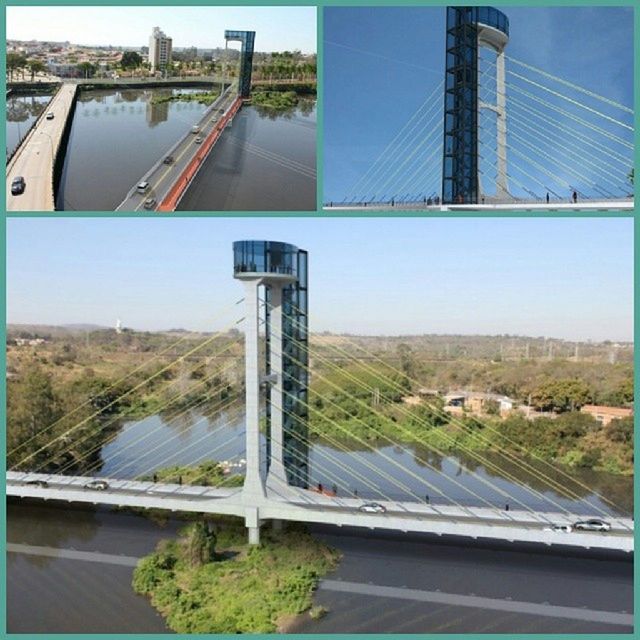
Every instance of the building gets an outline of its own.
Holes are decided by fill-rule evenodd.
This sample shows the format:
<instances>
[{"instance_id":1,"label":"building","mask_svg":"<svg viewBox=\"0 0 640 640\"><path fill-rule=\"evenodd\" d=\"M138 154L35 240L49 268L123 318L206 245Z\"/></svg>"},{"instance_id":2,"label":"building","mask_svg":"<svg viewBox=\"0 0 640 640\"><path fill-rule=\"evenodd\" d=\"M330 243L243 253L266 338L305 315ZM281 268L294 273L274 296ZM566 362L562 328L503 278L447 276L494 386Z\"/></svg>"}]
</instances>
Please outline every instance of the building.
<instances>
[{"instance_id":1,"label":"building","mask_svg":"<svg viewBox=\"0 0 640 640\"><path fill-rule=\"evenodd\" d=\"M462 415L465 413L480 415L491 413L499 413L500 416L504 417L510 413L515 407L515 401L509 397L497 394L468 391L461 391L459 392L450 392L444 396L445 404L444 410L453 415Z\"/></svg>"},{"instance_id":2,"label":"building","mask_svg":"<svg viewBox=\"0 0 640 640\"><path fill-rule=\"evenodd\" d=\"M163 70L171 64L172 56L172 39L165 34L159 27L154 27L149 40L149 62L152 73Z\"/></svg>"},{"instance_id":3,"label":"building","mask_svg":"<svg viewBox=\"0 0 640 640\"><path fill-rule=\"evenodd\" d=\"M599 405L585 405L581 408L581 412L586 413L594 417L596 421L605 426L614 420L633 416L633 409Z\"/></svg>"}]
</instances>

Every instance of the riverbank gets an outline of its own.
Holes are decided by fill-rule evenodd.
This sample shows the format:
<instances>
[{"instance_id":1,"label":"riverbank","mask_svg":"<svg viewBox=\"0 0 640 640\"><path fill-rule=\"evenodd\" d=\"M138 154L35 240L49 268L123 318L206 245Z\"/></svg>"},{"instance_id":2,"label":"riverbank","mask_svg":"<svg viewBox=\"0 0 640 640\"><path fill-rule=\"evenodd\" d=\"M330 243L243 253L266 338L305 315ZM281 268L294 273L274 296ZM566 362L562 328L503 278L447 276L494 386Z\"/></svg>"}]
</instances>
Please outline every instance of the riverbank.
<instances>
[{"instance_id":1,"label":"riverbank","mask_svg":"<svg viewBox=\"0 0 640 640\"><path fill-rule=\"evenodd\" d=\"M198 522L182 529L177 539L161 541L155 552L140 560L134 572L132 584L135 592L149 597L151 603L165 618L168 626L177 633L263 633L282 632L293 617L308 611L317 617L324 612L312 608L312 596L320 578L337 566L340 556L338 552L314 538L302 526L290 526L281 532L263 529L261 545L248 546L244 526L227 523L219 527L212 523Z\"/></svg>"}]
</instances>

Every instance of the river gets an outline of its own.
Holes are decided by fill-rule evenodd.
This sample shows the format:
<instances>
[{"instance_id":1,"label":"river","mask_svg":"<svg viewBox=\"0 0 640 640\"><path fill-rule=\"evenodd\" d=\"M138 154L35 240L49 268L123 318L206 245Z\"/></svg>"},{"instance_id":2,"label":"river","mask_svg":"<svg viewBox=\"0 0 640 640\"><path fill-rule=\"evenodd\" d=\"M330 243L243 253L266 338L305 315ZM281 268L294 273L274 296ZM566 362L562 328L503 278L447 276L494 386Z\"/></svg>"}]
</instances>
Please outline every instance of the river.
<instances>
[{"instance_id":1,"label":"river","mask_svg":"<svg viewBox=\"0 0 640 640\"><path fill-rule=\"evenodd\" d=\"M120 564L149 553L160 539L174 536L181 523L171 520L163 525L140 516L115 512L105 508L72 507L25 501L10 502L8 509L7 617L9 632L52 633L98 632L109 633L158 633L167 631L163 621L145 599L138 596L130 589L132 566ZM498 591L505 574L500 562L509 562L510 593L526 586L520 577L523 571L533 572L539 595L523 594L523 598L551 599L543 590L551 568L555 567L553 598L576 601L574 583L578 569L586 574L581 581L609 580L607 608L631 610L631 565L616 559L614 573L602 571L610 565L596 560L562 560L566 575L556 566L558 561L543 555L536 561L530 551L507 548L500 556L481 550L437 546L441 543L414 540L423 569L410 572L397 538L378 538L366 543L367 563L360 562L359 534L344 532L344 542L332 528L318 532L345 551L345 559L338 572L345 580L394 584L396 575L403 575L402 587L409 578L418 586L430 587L431 564L444 554L452 558L451 570L467 577L454 580L440 563L437 567L439 584L447 584L447 590L466 589L476 572L476 563L490 562L491 581L480 581L473 587L474 593ZM540 496L490 470L492 460L481 466L463 454L441 458L419 448L383 447L376 452L352 451L326 442L313 444L310 454L311 479L328 487L339 482L338 493L356 489L361 497L381 497L372 487L374 479L379 491L390 498L417 499L425 493L425 481L440 487L450 496L467 504L473 501L455 482L468 486L481 497L499 505L503 495L487 486L488 481L532 508L543 505ZM102 447L103 466L95 475L132 478L170 464L190 464L209 459L238 460L244 456L244 422L239 407L210 417L195 412L173 421L159 415L124 423L111 442ZM405 622L399 616L380 616L369 598L322 591L320 602L343 613L317 622L301 620L296 629L306 633L318 631L401 631ZM619 504L622 513L631 509L632 479L583 471L576 477L586 486L592 486L608 500ZM530 627L546 632L577 629L543 617ZM545 497L586 514L591 509L547 489ZM431 629L407 603L406 613L417 621L407 629L417 631ZM461 622L452 630L473 630L474 618L463 608ZM504 632L517 632L517 616L502 614ZM595 506L604 506L596 495L586 495ZM440 625L451 619L442 613L435 618ZM432 491L431 501L445 501ZM544 572L535 565L541 561L547 568ZM519 469L511 467L506 473L517 474ZM597 608L592 599L583 604ZM379 566L376 554L386 560ZM384 605L394 610L394 600ZM486 624L498 618L487 617ZM522 623L532 622L524 615Z\"/></svg>"},{"instance_id":2,"label":"river","mask_svg":"<svg viewBox=\"0 0 640 640\"><path fill-rule=\"evenodd\" d=\"M316 116L315 101L303 100L298 107L281 114L272 114L259 107L245 106L225 132L195 178L179 204L178 210L189 211L239 211L316 210Z\"/></svg>"},{"instance_id":3,"label":"river","mask_svg":"<svg viewBox=\"0 0 640 640\"><path fill-rule=\"evenodd\" d=\"M113 211L123 200L131 188L199 119L207 107L195 101L158 102L158 98L178 93L198 92L204 89L150 88L151 89L97 90L84 91L79 96L73 117L62 174L58 186L56 209L74 211ZM186 194L181 207L199 211L216 210L258 210L315 209L316 197L315 166L315 109L310 101L302 101L300 107L287 113L269 117L252 107L245 107L226 130Z\"/></svg>"},{"instance_id":4,"label":"river","mask_svg":"<svg viewBox=\"0 0 640 640\"><path fill-rule=\"evenodd\" d=\"M15 94L10 96L7 100L6 129L6 152L8 156L12 153L29 131L31 126L46 108L52 97L52 93L43 93L32 95L25 95Z\"/></svg>"}]
</instances>

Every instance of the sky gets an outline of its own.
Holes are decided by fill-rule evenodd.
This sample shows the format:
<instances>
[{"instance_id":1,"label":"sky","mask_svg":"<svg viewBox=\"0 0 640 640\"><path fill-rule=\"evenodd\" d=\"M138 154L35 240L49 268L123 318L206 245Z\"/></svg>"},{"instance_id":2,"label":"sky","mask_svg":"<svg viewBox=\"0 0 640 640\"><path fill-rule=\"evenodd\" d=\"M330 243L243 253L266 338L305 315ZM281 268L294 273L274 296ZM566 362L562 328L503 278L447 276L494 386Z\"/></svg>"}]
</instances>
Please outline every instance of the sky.
<instances>
[{"instance_id":1,"label":"sky","mask_svg":"<svg viewBox=\"0 0 640 640\"><path fill-rule=\"evenodd\" d=\"M173 38L173 47L190 47L209 48L224 47L224 29L256 30L256 51L281 51L298 49L305 53L316 53L316 7L206 7L202 6L182 7L153 6L109 7L51 6L17 7L7 7L6 31L8 39L66 41L76 44L125 46L147 46L152 27L158 26Z\"/></svg>"},{"instance_id":2,"label":"sky","mask_svg":"<svg viewBox=\"0 0 640 640\"><path fill-rule=\"evenodd\" d=\"M7 319L9 323L64 324L86 323L112 327L119 317L125 326L140 330L180 328L205 331L223 328L215 317L242 297L242 286L232 276L232 241L244 239L265 239L289 242L309 251L311 330L378 335L461 334L545 336L570 340L633 340L633 221L628 218L402 218L318 218L314 219L238 218L37 218L7 219Z\"/></svg>"},{"instance_id":3,"label":"sky","mask_svg":"<svg viewBox=\"0 0 640 640\"><path fill-rule=\"evenodd\" d=\"M324 202L341 201L444 77L445 10L439 7L327 7L324 11ZM633 108L633 9L629 7L595 7L500 7L510 20L510 39L506 49L507 55ZM632 143L634 132L512 76L508 73L507 80L563 109ZM633 116L575 91L507 61L507 69L534 80L628 125L633 124ZM507 86L509 143L530 155L522 140L544 145L547 131L534 135L524 126L533 124L528 114L520 111L515 122L517 107L509 104L510 96L526 101L526 97ZM553 173L571 184L579 183L591 187L589 180L600 186L603 178L600 168L588 164L580 169L583 179L568 171L577 167L575 159L565 155L557 157L565 166L553 165ZM508 154L510 166L518 165L546 184L550 179L514 153ZM543 187L521 172L510 171L518 181L543 196ZM427 126L406 145L404 159L431 130ZM627 158L634 152L605 137L602 142ZM623 177L621 189L628 188L625 178L631 165L617 166L612 178ZM569 189L553 182L550 186L562 197L569 196ZM557 112L552 112L554 119L562 123L572 121ZM571 151L561 139L555 146L565 153ZM437 153L433 160L434 170L440 171L440 157ZM442 108L441 89L433 100ZM550 128L547 133L563 137L562 133ZM410 162L399 175L409 173ZM512 181L511 187L519 192L520 187ZM440 142L441 128L434 135ZM617 194L607 182L607 191Z\"/></svg>"}]
</instances>

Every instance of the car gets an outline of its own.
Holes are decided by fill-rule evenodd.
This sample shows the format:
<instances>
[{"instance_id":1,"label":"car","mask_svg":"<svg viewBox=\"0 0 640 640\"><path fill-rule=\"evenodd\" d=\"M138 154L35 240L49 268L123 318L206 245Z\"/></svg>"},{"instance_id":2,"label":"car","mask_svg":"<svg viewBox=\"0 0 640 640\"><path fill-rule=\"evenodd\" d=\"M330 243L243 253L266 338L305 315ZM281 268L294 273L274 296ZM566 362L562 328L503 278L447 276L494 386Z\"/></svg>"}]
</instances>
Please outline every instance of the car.
<instances>
[{"instance_id":1,"label":"car","mask_svg":"<svg viewBox=\"0 0 640 640\"><path fill-rule=\"evenodd\" d=\"M40 488L48 488L48 483L44 480L29 480L24 482L24 485L31 486L36 486Z\"/></svg>"},{"instance_id":2,"label":"car","mask_svg":"<svg viewBox=\"0 0 640 640\"><path fill-rule=\"evenodd\" d=\"M149 188L149 182L145 181L141 181L137 186L136 189L138 193L140 193L144 194Z\"/></svg>"},{"instance_id":3,"label":"car","mask_svg":"<svg viewBox=\"0 0 640 640\"><path fill-rule=\"evenodd\" d=\"M46 119L49 120L53 120L55 116L53 112L48 112L46 115Z\"/></svg>"},{"instance_id":4,"label":"car","mask_svg":"<svg viewBox=\"0 0 640 640\"><path fill-rule=\"evenodd\" d=\"M578 521L574 523L573 528L577 530L590 531L608 531L611 529L611 525L607 522L602 520L593 518L588 520Z\"/></svg>"},{"instance_id":5,"label":"car","mask_svg":"<svg viewBox=\"0 0 640 640\"><path fill-rule=\"evenodd\" d=\"M85 483L84 488L99 491L103 491L109 488L109 484L103 480L95 480Z\"/></svg>"},{"instance_id":6,"label":"car","mask_svg":"<svg viewBox=\"0 0 640 640\"><path fill-rule=\"evenodd\" d=\"M198 125L194 125L191 129L191 133L196 134L200 132L200 128Z\"/></svg>"},{"instance_id":7,"label":"car","mask_svg":"<svg viewBox=\"0 0 640 640\"><path fill-rule=\"evenodd\" d=\"M559 525L555 524L545 528L546 531L559 532L569 533L573 530L572 529L571 525Z\"/></svg>"},{"instance_id":8,"label":"car","mask_svg":"<svg viewBox=\"0 0 640 640\"><path fill-rule=\"evenodd\" d=\"M166 165L170 165L173 164L174 160L173 156L169 155L168 155L163 159L163 163Z\"/></svg>"},{"instance_id":9,"label":"car","mask_svg":"<svg viewBox=\"0 0 640 640\"><path fill-rule=\"evenodd\" d=\"M156 205L157 205L157 201L155 198L151 197L145 200L143 206L144 209L149 210L155 209Z\"/></svg>"},{"instance_id":10,"label":"car","mask_svg":"<svg viewBox=\"0 0 640 640\"><path fill-rule=\"evenodd\" d=\"M366 513L386 513L386 508L378 503L371 502L363 504L359 507L359 511Z\"/></svg>"},{"instance_id":11,"label":"car","mask_svg":"<svg viewBox=\"0 0 640 640\"><path fill-rule=\"evenodd\" d=\"M26 185L25 179L21 175L13 178L11 186L11 191L12 195L19 195L23 193L25 189Z\"/></svg>"},{"instance_id":12,"label":"car","mask_svg":"<svg viewBox=\"0 0 640 640\"><path fill-rule=\"evenodd\" d=\"M203 142L203 137L199 136L197 136L194 141L197 144L199 144Z\"/></svg>"}]
</instances>

